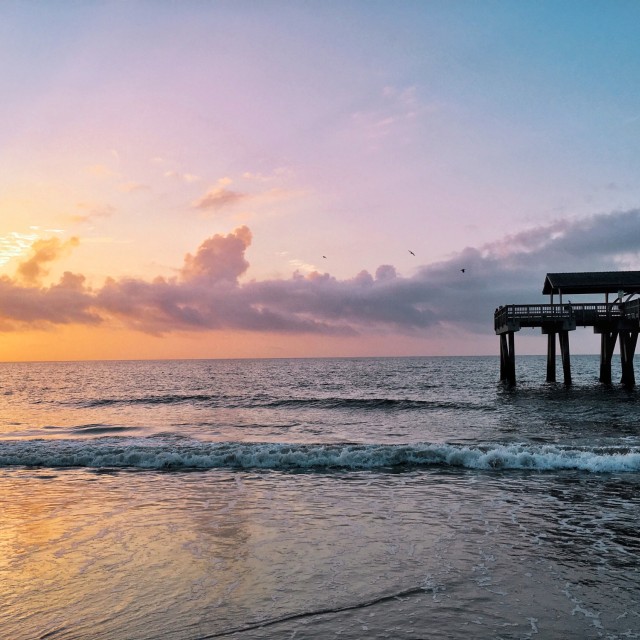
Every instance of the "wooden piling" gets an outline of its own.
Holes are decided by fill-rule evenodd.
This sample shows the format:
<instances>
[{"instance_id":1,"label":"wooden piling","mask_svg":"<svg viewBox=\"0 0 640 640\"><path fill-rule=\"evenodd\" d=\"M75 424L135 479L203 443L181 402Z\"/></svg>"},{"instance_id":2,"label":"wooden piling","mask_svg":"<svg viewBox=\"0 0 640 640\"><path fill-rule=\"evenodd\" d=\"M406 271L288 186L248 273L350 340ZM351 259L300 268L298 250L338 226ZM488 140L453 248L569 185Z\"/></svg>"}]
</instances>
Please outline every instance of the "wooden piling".
<instances>
[{"instance_id":1,"label":"wooden piling","mask_svg":"<svg viewBox=\"0 0 640 640\"><path fill-rule=\"evenodd\" d=\"M618 331L603 331L601 334L600 372L599 381L604 384L611 385L612 381L611 363L614 350L618 335Z\"/></svg>"},{"instance_id":2,"label":"wooden piling","mask_svg":"<svg viewBox=\"0 0 640 640\"><path fill-rule=\"evenodd\" d=\"M638 331L624 330L620 332L620 350L622 374L620 382L626 386L631 387L635 385L635 377L633 364L633 360L638 338Z\"/></svg>"},{"instance_id":3,"label":"wooden piling","mask_svg":"<svg viewBox=\"0 0 640 640\"><path fill-rule=\"evenodd\" d=\"M508 361L509 365L508 370L508 382L512 385L516 384L515 357L515 347L514 332L512 331L508 333L509 339L509 356Z\"/></svg>"},{"instance_id":4,"label":"wooden piling","mask_svg":"<svg viewBox=\"0 0 640 640\"><path fill-rule=\"evenodd\" d=\"M547 347L547 369L546 382L556 382L556 333L550 330L547 335L548 344Z\"/></svg>"},{"instance_id":5,"label":"wooden piling","mask_svg":"<svg viewBox=\"0 0 640 640\"><path fill-rule=\"evenodd\" d=\"M507 380L507 352L508 354L507 338L506 334L502 334L499 336L500 342L500 380L504 382Z\"/></svg>"},{"instance_id":6,"label":"wooden piling","mask_svg":"<svg viewBox=\"0 0 640 640\"><path fill-rule=\"evenodd\" d=\"M565 385L572 385L569 343L569 332L565 330L561 330L558 335L560 344L561 356Z\"/></svg>"},{"instance_id":7,"label":"wooden piling","mask_svg":"<svg viewBox=\"0 0 640 640\"><path fill-rule=\"evenodd\" d=\"M500 335L500 377L501 381L506 382L510 385L515 385L516 381L515 366L514 331L511 331Z\"/></svg>"}]
</instances>

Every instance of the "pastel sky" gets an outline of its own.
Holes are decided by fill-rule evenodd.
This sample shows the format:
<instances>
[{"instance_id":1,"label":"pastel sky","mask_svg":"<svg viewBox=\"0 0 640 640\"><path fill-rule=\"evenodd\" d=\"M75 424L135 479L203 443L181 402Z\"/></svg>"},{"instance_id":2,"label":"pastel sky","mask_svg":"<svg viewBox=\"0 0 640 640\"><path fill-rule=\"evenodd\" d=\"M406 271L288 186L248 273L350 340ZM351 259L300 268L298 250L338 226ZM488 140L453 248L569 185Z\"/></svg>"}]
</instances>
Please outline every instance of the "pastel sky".
<instances>
[{"instance_id":1,"label":"pastel sky","mask_svg":"<svg viewBox=\"0 0 640 640\"><path fill-rule=\"evenodd\" d=\"M465 0L383 1L332 0L28 1L8 1L0 6L0 360L497 354L492 312L499 304L543 302L541 289L546 272L640 268L640 5L636 0L522 1ZM516 339L520 353L543 353L547 341L532 329ZM598 352L597 337L583 329L571 335L573 352Z\"/></svg>"}]
</instances>

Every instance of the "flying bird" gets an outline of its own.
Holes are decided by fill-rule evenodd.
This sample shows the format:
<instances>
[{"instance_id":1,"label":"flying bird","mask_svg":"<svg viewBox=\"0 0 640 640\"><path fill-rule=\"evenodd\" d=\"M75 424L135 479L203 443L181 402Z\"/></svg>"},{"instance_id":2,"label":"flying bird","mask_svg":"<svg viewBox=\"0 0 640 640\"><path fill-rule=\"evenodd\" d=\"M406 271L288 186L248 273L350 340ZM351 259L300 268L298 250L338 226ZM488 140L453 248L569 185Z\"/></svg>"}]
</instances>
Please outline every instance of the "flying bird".
<instances>
[{"instance_id":1,"label":"flying bird","mask_svg":"<svg viewBox=\"0 0 640 640\"><path fill-rule=\"evenodd\" d=\"M413 251L409 250L408 250L411 255L415 256L415 253Z\"/></svg>"},{"instance_id":2,"label":"flying bird","mask_svg":"<svg viewBox=\"0 0 640 640\"><path fill-rule=\"evenodd\" d=\"M326 259L326 256L324 255L323 254L322 258Z\"/></svg>"},{"instance_id":3,"label":"flying bird","mask_svg":"<svg viewBox=\"0 0 640 640\"><path fill-rule=\"evenodd\" d=\"M463 268L459 270L463 273L465 273L466 269L464 268Z\"/></svg>"}]
</instances>

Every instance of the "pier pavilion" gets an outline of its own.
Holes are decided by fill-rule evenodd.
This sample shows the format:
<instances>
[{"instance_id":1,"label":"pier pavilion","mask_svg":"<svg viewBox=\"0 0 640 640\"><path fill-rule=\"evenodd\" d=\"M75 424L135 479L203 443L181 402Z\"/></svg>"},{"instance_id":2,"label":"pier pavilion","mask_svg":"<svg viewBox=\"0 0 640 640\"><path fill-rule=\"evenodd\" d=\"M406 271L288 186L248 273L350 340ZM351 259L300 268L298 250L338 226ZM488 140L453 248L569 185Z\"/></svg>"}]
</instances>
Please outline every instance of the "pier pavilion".
<instances>
[{"instance_id":1,"label":"pier pavilion","mask_svg":"<svg viewBox=\"0 0 640 640\"><path fill-rule=\"evenodd\" d=\"M612 383L611 362L616 342L620 341L621 383L627 386L635 386L633 360L640 328L640 298L632 298L640 292L640 271L615 272L547 273L542 293L549 296L549 304L506 305L496 309L494 317L495 333L500 337L500 379L512 385L516 384L515 359L515 332L525 327L541 328L541 333L547 335L547 364L546 381L556 382L556 336L560 347L561 359L565 385L571 385L571 372L569 334L578 327L593 327L594 332L601 335L600 364L600 382L608 385ZM604 295L604 302L575 303L568 299L567 295Z\"/></svg>"}]
</instances>

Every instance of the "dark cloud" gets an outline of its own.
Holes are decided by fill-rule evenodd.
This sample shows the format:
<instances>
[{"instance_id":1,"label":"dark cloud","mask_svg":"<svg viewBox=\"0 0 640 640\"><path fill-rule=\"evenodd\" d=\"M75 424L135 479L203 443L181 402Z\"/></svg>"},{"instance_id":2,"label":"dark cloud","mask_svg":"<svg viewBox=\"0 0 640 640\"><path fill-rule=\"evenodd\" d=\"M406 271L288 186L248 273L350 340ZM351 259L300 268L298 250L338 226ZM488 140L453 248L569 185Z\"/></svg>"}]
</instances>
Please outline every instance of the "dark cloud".
<instances>
[{"instance_id":1,"label":"dark cloud","mask_svg":"<svg viewBox=\"0 0 640 640\"><path fill-rule=\"evenodd\" d=\"M51 323L93 323L114 320L146 333L162 334L174 331L234 330L343 335L398 333L423 336L434 327L459 326L471 332L491 334L493 311L500 304L542 302L541 289L547 271L618 270L620 255L639 255L640 211L635 210L541 225L480 247L467 247L449 259L422 267L413 277L402 277L391 264L379 267L373 276L365 270L350 279L339 280L327 273L297 274L288 279L240 282L249 265L244 254L252 241L248 227L241 227L228 235L215 235L205 240L195 252L187 255L177 278L108 280L99 290L85 289L82 276L66 274L58 284L47 288L20 285L7 277L0 280L0 326ZM45 262L44 252L38 263Z\"/></svg>"}]
</instances>

